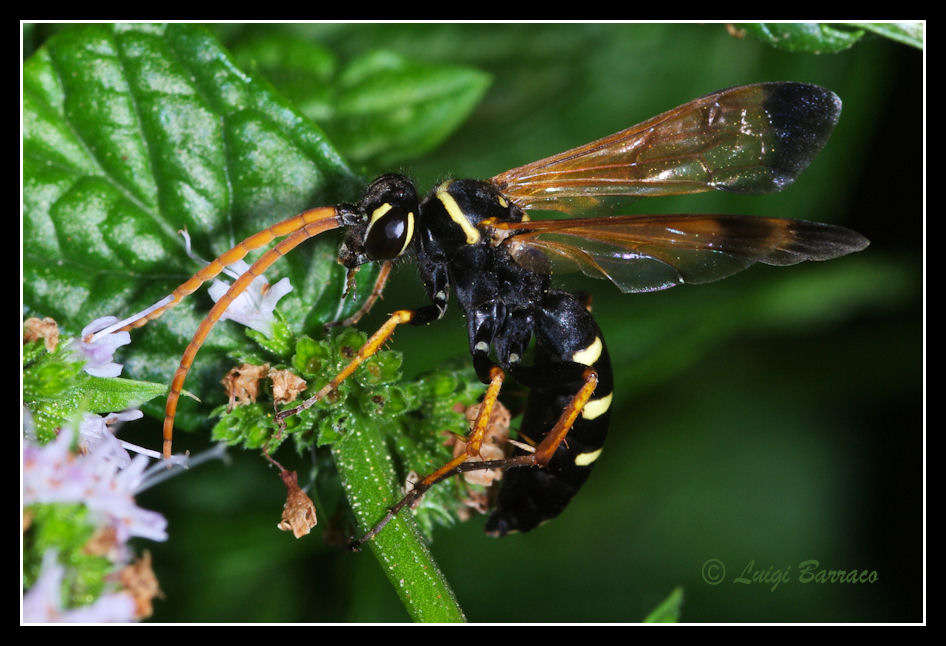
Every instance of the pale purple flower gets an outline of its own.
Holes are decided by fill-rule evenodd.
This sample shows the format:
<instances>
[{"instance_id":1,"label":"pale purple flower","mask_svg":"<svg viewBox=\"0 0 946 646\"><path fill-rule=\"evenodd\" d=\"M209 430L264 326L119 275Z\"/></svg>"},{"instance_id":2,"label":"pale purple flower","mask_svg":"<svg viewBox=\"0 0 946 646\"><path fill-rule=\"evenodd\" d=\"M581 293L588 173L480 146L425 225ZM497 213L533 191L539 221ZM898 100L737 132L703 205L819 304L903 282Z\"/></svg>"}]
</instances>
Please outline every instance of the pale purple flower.
<instances>
[{"instance_id":1,"label":"pale purple flower","mask_svg":"<svg viewBox=\"0 0 946 646\"><path fill-rule=\"evenodd\" d=\"M113 458L114 446L102 441L92 452L82 455L74 455L71 450L73 431L66 425L55 440L41 447L28 442L24 443L23 504L63 502L77 502L85 505L106 524L114 528L118 542L125 543L130 537L138 536L157 541L167 540L166 521L161 514L140 508L135 504L134 497L148 463L147 457L137 456L122 470Z\"/></svg>"},{"instance_id":2,"label":"pale purple flower","mask_svg":"<svg viewBox=\"0 0 946 646\"><path fill-rule=\"evenodd\" d=\"M110 333L103 335L97 335L90 343L84 342L87 337L101 331L118 322L117 317L107 316L95 320L84 328L78 340L78 352L86 362L83 368L88 374L97 377L118 377L122 370L122 365L111 361L117 348L130 343L131 339L128 331Z\"/></svg>"},{"instance_id":3,"label":"pale purple flower","mask_svg":"<svg viewBox=\"0 0 946 646\"><path fill-rule=\"evenodd\" d=\"M22 407L22 416L23 434L26 439L34 442L38 441L35 424L32 413L28 406L24 405Z\"/></svg>"},{"instance_id":4,"label":"pale purple flower","mask_svg":"<svg viewBox=\"0 0 946 646\"><path fill-rule=\"evenodd\" d=\"M283 278L271 287L263 276L258 276L250 284L227 308L221 319L230 319L268 336L272 334L273 313L279 300L294 289L288 278ZM228 283L215 279L209 288L209 293L214 302L220 300L230 287ZM245 261L239 261L227 267L234 272L230 275L242 275L250 268Z\"/></svg>"},{"instance_id":5,"label":"pale purple flower","mask_svg":"<svg viewBox=\"0 0 946 646\"><path fill-rule=\"evenodd\" d=\"M74 609L61 613L58 621L65 623L128 623L137 621L135 599L128 593L119 593L105 594L101 596L91 605Z\"/></svg>"},{"instance_id":6,"label":"pale purple flower","mask_svg":"<svg viewBox=\"0 0 946 646\"><path fill-rule=\"evenodd\" d=\"M61 611L62 603L62 580L64 573L64 567L57 561L56 551L48 550L44 555L40 573L33 585L26 593L23 598L23 618L25 622L47 622L54 621Z\"/></svg>"},{"instance_id":7,"label":"pale purple flower","mask_svg":"<svg viewBox=\"0 0 946 646\"><path fill-rule=\"evenodd\" d=\"M160 453L116 438L114 427L122 422L143 418L143 413L137 409L131 409L119 413L110 413L104 416L97 415L85 412L79 425L79 446L87 452L92 452L102 445L109 447L108 451L104 452L103 458L114 460L123 470L132 462L128 450L157 459L161 457Z\"/></svg>"},{"instance_id":8,"label":"pale purple flower","mask_svg":"<svg viewBox=\"0 0 946 646\"><path fill-rule=\"evenodd\" d=\"M105 594L88 606L64 611L62 607L62 582L65 571L63 565L59 563L55 550L49 550L44 555L40 573L35 583L23 597L23 620L27 623L69 622L90 623L117 622L130 622L135 620L135 601L129 594L123 593Z\"/></svg>"},{"instance_id":9,"label":"pale purple flower","mask_svg":"<svg viewBox=\"0 0 946 646\"><path fill-rule=\"evenodd\" d=\"M79 444L85 453L75 454L71 443L76 431L69 425L61 429L56 439L42 447L29 439L24 442L22 478L24 507L39 503L82 503L90 512L88 520L102 528L113 528L115 543L109 549L109 557L117 568L111 578L133 557L126 543L130 537L142 537L157 541L167 540L166 521L162 515L138 507L133 498L135 494L190 466L195 466L209 459L225 458L225 444L192 457L175 455L172 459L173 469L168 469L159 452L143 450L160 462L149 467L149 459L141 455L133 459L124 451L131 446L116 439L108 425L142 416L138 410L104 416L87 414L81 423ZM91 623L135 621L140 618L140 603L125 591L102 594L92 605L63 610L63 582L65 567L58 559L55 550L45 552L39 577L23 597L23 621L30 623L65 622Z\"/></svg>"}]
</instances>

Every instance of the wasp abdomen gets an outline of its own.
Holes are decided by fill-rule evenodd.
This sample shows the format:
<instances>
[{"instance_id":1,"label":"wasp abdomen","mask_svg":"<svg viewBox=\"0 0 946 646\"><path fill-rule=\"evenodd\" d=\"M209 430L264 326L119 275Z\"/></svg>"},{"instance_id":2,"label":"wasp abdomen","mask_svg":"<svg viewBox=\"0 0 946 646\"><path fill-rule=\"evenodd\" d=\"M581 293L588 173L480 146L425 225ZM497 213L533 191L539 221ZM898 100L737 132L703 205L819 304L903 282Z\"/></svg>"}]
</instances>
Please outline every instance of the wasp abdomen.
<instances>
[{"instance_id":1,"label":"wasp abdomen","mask_svg":"<svg viewBox=\"0 0 946 646\"><path fill-rule=\"evenodd\" d=\"M537 308L536 349L533 374L544 375L549 383L532 383L519 433L521 438L538 445L572 403L583 382L578 377L590 366L597 374L598 383L592 395L576 419L564 442L559 447L545 468L519 468L507 470L494 510L486 524L486 532L498 537L514 531L526 532L559 515L585 482L602 451L609 425L613 382L611 362L601 331L582 302L574 295L550 289L541 306Z\"/></svg>"}]
</instances>

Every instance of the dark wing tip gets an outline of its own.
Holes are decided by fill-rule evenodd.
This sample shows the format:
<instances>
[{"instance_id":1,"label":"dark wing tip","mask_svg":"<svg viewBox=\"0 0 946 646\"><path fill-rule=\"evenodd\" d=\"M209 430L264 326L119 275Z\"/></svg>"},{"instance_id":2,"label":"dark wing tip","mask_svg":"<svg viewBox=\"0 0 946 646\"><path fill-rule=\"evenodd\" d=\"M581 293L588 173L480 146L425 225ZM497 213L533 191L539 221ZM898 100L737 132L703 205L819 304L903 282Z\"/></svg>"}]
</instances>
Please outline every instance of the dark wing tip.
<instances>
[{"instance_id":1,"label":"dark wing tip","mask_svg":"<svg viewBox=\"0 0 946 646\"><path fill-rule=\"evenodd\" d=\"M861 251L871 244L869 240L858 232L836 225L814 222L796 220L790 222L788 230L791 234L790 240L784 248L777 249L771 256L762 261L768 264L781 265L795 264L804 260L824 261Z\"/></svg>"},{"instance_id":2,"label":"dark wing tip","mask_svg":"<svg viewBox=\"0 0 946 646\"><path fill-rule=\"evenodd\" d=\"M765 161L775 174L774 184L777 190L786 187L806 168L825 145L839 118L842 106L840 98L833 92L816 85L800 83L773 83L767 85L767 96L763 105L769 117L774 137L774 145L770 155Z\"/></svg>"}]
</instances>

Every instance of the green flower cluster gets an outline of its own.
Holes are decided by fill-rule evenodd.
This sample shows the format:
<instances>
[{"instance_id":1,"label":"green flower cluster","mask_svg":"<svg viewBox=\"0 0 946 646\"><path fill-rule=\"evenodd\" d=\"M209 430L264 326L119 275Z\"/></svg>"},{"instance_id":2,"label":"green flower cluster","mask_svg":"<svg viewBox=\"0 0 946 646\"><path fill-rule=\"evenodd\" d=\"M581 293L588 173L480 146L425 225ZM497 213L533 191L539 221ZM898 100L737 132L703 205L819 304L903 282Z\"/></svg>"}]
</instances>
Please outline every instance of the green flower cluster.
<instances>
[{"instance_id":1,"label":"green flower cluster","mask_svg":"<svg viewBox=\"0 0 946 646\"><path fill-rule=\"evenodd\" d=\"M402 353L383 349L365 360L336 390L296 415L286 418L282 429L276 419L276 411L292 408L317 392L347 365L367 340L366 334L354 328L336 328L319 340L306 335L293 336L277 311L272 338L248 332L248 336L260 342L259 351L241 351L230 355L238 364L269 365L270 372L288 370L307 384L295 401L275 405L272 380L262 379L258 400L235 406L222 405L213 412L220 417L212 432L213 440L273 453L289 438L299 455L327 449L344 454L348 438L365 431L382 434L399 479L391 496L399 497L408 479L432 472L452 457L452 437L467 435L470 426L463 411L476 403L484 389L466 361L411 380L402 380ZM462 509L464 493L457 488L470 486L450 480L428 493L416 511L416 518L428 536L435 524L453 524ZM329 476L337 478L331 460L314 460L318 488L337 489L337 484L329 485ZM325 515L326 494L319 491L320 515Z\"/></svg>"}]
</instances>

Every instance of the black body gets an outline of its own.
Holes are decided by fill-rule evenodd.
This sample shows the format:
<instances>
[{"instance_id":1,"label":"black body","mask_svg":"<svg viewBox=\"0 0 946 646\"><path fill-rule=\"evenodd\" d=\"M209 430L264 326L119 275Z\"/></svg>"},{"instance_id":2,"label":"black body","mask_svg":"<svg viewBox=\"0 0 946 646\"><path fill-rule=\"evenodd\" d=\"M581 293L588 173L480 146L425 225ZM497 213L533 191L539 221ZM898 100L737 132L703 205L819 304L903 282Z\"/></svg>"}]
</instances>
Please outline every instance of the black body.
<instances>
[{"instance_id":1,"label":"black body","mask_svg":"<svg viewBox=\"0 0 946 646\"><path fill-rule=\"evenodd\" d=\"M497 367L530 389L519 438L537 447L548 436L533 460L513 457L486 531L499 535L529 530L560 513L584 482L601 451L607 430L613 382L610 360L599 328L579 296L551 288L551 271L579 269L587 275L606 278L627 294L719 280L755 264L790 265L807 260L829 260L867 247L866 237L834 225L795 220L726 215L650 215L572 218L529 222L525 209L553 209L573 216L636 197L685 194L716 190L753 194L777 192L793 182L824 146L840 115L841 101L833 92L817 86L797 83L763 83L713 92L613 135L496 175L488 181L456 180L441 183L421 202L411 181L400 175L385 175L372 182L359 205L338 206L339 224L349 228L338 257L350 270L366 262L413 256L432 304L413 311L399 311L397 323L425 324L443 317L452 290L467 320L470 349L479 379L488 384ZM523 355L533 342L535 349L531 365L523 365Z\"/></svg>"},{"instance_id":2,"label":"black body","mask_svg":"<svg viewBox=\"0 0 946 646\"><path fill-rule=\"evenodd\" d=\"M486 524L487 532L500 536L512 531L527 531L558 515L586 480L602 447L608 427L608 407L613 386L610 362L601 332L581 299L567 292L551 289L551 275L523 267L514 260L504 245L493 245L475 225L490 217L502 222L523 222L524 212L487 182L475 180L445 181L418 204L412 183L400 175L384 175L373 182L361 203L348 211L360 222L351 227L339 256L350 269L369 260L408 254L414 256L431 304L416 310L411 324L426 324L442 317L452 290L467 320L470 349L479 378L488 384L490 370L495 364L530 390L519 438L537 446L554 425L583 383L582 374L590 365L598 374L598 384L586 408L595 415L580 416L546 468L511 468L505 476L496 507ZM531 366L521 363L534 338L535 350ZM403 221L403 236L398 232L395 220Z\"/></svg>"}]
</instances>

